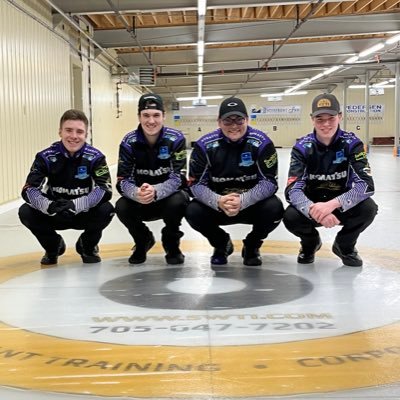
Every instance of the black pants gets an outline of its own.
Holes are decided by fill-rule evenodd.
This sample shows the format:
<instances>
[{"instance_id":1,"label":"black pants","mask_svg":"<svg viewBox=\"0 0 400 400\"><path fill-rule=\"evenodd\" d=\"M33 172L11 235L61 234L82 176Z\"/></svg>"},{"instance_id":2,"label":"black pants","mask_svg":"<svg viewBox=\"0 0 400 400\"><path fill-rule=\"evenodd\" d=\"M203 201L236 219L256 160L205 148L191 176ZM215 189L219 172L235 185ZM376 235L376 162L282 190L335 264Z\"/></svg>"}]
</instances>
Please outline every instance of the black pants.
<instances>
[{"instance_id":1,"label":"black pants","mask_svg":"<svg viewBox=\"0 0 400 400\"><path fill-rule=\"evenodd\" d=\"M93 249L99 242L102 236L103 229L109 225L114 215L114 208L110 202L106 202L96 207L92 208L87 212L83 212L69 217L56 216L49 216L31 207L26 203L21 206L19 210L19 217L22 223L32 232L46 252L51 253L57 252L60 239L60 235L57 234L56 230L64 230L68 229L83 230L81 237L85 249Z\"/></svg>"},{"instance_id":2,"label":"black pants","mask_svg":"<svg viewBox=\"0 0 400 400\"><path fill-rule=\"evenodd\" d=\"M223 212L217 211L194 199L189 205L186 212L186 218L192 228L199 232L208 239L209 243L214 247L224 247L228 238L228 234L220 227L221 225L248 224L252 225L252 229L245 239L247 245L251 247L259 247L262 243L261 241L267 237L279 224L282 218L284 210L281 200L275 195L255 204L241 211L236 216L230 217Z\"/></svg>"},{"instance_id":3,"label":"black pants","mask_svg":"<svg viewBox=\"0 0 400 400\"><path fill-rule=\"evenodd\" d=\"M336 241L341 249L347 253L353 250L360 234L363 231L373 222L378 210L376 203L370 197L345 212L341 212L337 209L332 213L339 219L340 223L343 227L337 234ZM318 240L319 234L316 228L322 226L313 220L306 217L293 206L289 206L285 211L283 221L287 229L296 236L300 238L302 247L313 247Z\"/></svg>"},{"instance_id":4,"label":"black pants","mask_svg":"<svg viewBox=\"0 0 400 400\"><path fill-rule=\"evenodd\" d=\"M183 235L179 228L187 206L189 202L189 197L187 193L183 191L179 191L164 199L148 204L142 204L132 200L122 197L116 202L116 213L121 222L126 226L135 243L140 245L148 236L150 231L143 221L152 221L162 219L166 225L161 232L162 233L161 240L165 248L175 247L179 244L179 240Z\"/></svg>"}]
</instances>

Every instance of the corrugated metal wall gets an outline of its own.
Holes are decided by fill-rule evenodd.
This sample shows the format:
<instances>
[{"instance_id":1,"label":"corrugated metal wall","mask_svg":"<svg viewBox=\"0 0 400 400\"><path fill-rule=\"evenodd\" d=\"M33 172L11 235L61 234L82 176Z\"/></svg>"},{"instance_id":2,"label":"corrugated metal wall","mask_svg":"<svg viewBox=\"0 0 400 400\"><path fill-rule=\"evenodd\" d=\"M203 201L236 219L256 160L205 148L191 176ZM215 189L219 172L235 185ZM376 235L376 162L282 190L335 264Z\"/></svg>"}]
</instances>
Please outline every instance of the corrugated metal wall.
<instances>
[{"instance_id":1,"label":"corrugated metal wall","mask_svg":"<svg viewBox=\"0 0 400 400\"><path fill-rule=\"evenodd\" d=\"M58 139L58 122L62 112L70 107L71 98L70 85L70 65L69 46L54 34L33 19L4 1L0 0L0 141L1 145L0 204L18 198L28 172L36 152Z\"/></svg>"},{"instance_id":2,"label":"corrugated metal wall","mask_svg":"<svg viewBox=\"0 0 400 400\"><path fill-rule=\"evenodd\" d=\"M119 86L118 94L119 98L119 108L117 105L117 87L115 79L112 79L108 71L93 62L91 67L92 75L92 135L93 145L101 150L106 156L109 165L117 163L119 144L125 134L136 128L138 123L137 114L137 104L140 94L126 84Z\"/></svg>"},{"instance_id":3,"label":"corrugated metal wall","mask_svg":"<svg viewBox=\"0 0 400 400\"><path fill-rule=\"evenodd\" d=\"M50 10L37 2L35 10L31 8L32 4L22 1L17 3L18 9L5 0L0 0L0 140L1 146L0 169L0 205L19 198L22 187L36 153L58 139L58 126L60 117L65 110L72 108L74 96L79 96L83 111L89 116L91 103L92 129L92 143L105 154L110 165L117 162L118 147L123 135L137 126L137 103L140 93L126 85L122 85L119 91L119 110L123 112L117 117L116 81L111 76L109 71L95 62L90 62L84 57L80 57L74 49L80 47L82 52L88 55L90 44L86 38L80 39L76 33L69 36L68 23L61 23L56 33L49 29L53 29ZM72 71L74 61L79 67L81 84L78 89L74 88ZM58 35L60 33L69 40L72 46ZM89 72L91 98L89 100Z\"/></svg>"}]
</instances>

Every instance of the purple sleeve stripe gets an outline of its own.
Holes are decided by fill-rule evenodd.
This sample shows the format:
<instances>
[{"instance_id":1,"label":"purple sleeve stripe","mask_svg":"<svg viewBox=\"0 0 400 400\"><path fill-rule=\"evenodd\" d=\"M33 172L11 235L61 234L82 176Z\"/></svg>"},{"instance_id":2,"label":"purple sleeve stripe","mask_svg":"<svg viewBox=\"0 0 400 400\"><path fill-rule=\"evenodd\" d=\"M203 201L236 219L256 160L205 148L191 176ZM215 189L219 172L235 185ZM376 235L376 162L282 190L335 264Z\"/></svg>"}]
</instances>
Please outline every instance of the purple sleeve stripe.
<instances>
[{"instance_id":1,"label":"purple sleeve stripe","mask_svg":"<svg viewBox=\"0 0 400 400\"><path fill-rule=\"evenodd\" d=\"M160 200L169 196L174 193L178 191L182 183L181 177L174 173L169 174L169 179L161 183L157 184L154 185L157 195L157 200Z\"/></svg>"},{"instance_id":2,"label":"purple sleeve stripe","mask_svg":"<svg viewBox=\"0 0 400 400\"><path fill-rule=\"evenodd\" d=\"M244 209L264 199L271 197L277 190L277 186L273 183L267 180L261 180L252 188L246 192L242 193L240 197L241 197L241 209Z\"/></svg>"},{"instance_id":3,"label":"purple sleeve stripe","mask_svg":"<svg viewBox=\"0 0 400 400\"><path fill-rule=\"evenodd\" d=\"M34 208L48 215L47 211L48 207L51 202L48 198L44 196L40 189L33 187L31 187L26 190L26 194L30 205Z\"/></svg>"}]
</instances>

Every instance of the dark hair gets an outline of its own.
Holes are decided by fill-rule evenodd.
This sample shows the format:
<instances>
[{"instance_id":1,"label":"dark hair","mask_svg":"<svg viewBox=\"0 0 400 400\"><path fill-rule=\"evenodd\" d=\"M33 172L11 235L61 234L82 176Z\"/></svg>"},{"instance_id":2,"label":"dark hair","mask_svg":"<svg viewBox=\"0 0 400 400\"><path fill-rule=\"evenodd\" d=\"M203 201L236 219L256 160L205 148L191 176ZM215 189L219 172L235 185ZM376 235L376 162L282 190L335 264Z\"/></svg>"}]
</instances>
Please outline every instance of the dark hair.
<instances>
[{"instance_id":1,"label":"dark hair","mask_svg":"<svg viewBox=\"0 0 400 400\"><path fill-rule=\"evenodd\" d=\"M60 120L60 126L59 124L60 129L61 129L64 122L68 120L76 120L84 122L87 131L88 127L88 123L89 125L88 119L84 113L84 112L75 109L71 109L66 111L65 111Z\"/></svg>"}]
</instances>

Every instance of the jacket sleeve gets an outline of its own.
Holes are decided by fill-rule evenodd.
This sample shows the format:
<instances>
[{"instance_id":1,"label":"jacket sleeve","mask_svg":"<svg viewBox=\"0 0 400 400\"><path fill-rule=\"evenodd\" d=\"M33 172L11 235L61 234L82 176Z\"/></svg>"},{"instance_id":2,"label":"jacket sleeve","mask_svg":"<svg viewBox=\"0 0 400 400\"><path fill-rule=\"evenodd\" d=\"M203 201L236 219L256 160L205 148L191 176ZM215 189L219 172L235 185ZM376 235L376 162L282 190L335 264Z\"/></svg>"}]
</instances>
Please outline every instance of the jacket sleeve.
<instances>
[{"instance_id":1,"label":"jacket sleeve","mask_svg":"<svg viewBox=\"0 0 400 400\"><path fill-rule=\"evenodd\" d=\"M370 167L364 147L362 143L358 143L351 151L349 157L349 177L348 182L349 190L337 197L337 200L340 202L342 211L346 211L353 207L362 201L370 197L374 194L374 182L371 173Z\"/></svg>"},{"instance_id":2,"label":"jacket sleeve","mask_svg":"<svg viewBox=\"0 0 400 400\"><path fill-rule=\"evenodd\" d=\"M112 189L111 178L108 166L104 154L95 161L92 169L93 189L89 194L76 198L72 200L75 206L76 213L85 212L94 207L110 200L112 196Z\"/></svg>"},{"instance_id":3,"label":"jacket sleeve","mask_svg":"<svg viewBox=\"0 0 400 400\"><path fill-rule=\"evenodd\" d=\"M171 170L169 174L168 179L163 182L154 185L156 193L156 201L160 200L167 197L181 189L186 183L186 168L187 161L186 140L182 135L182 138L175 144L171 155L170 162L170 168Z\"/></svg>"},{"instance_id":4,"label":"jacket sleeve","mask_svg":"<svg viewBox=\"0 0 400 400\"><path fill-rule=\"evenodd\" d=\"M48 169L46 164L42 157L38 154L37 154L26 179L26 182L22 190L21 196L30 206L40 211L45 214L48 214L47 210L49 205L51 202L43 191L43 189L47 181L48 173Z\"/></svg>"},{"instance_id":5,"label":"jacket sleeve","mask_svg":"<svg viewBox=\"0 0 400 400\"><path fill-rule=\"evenodd\" d=\"M308 218L310 218L309 213L309 208L313 202L305 195L305 189L308 176L305 157L302 153L295 148L293 148L291 154L287 185L285 189L285 195L287 202L294 207Z\"/></svg>"},{"instance_id":6,"label":"jacket sleeve","mask_svg":"<svg viewBox=\"0 0 400 400\"><path fill-rule=\"evenodd\" d=\"M136 200L136 195L138 188L134 178L134 171L136 166L136 162L132 147L127 144L123 141L120 145L119 150L119 155L117 171L117 184L116 186L119 193L123 196L132 200Z\"/></svg>"},{"instance_id":7,"label":"jacket sleeve","mask_svg":"<svg viewBox=\"0 0 400 400\"><path fill-rule=\"evenodd\" d=\"M209 188L209 163L205 151L196 143L191 155L189 165L189 188L194 198L206 205L218 211L218 201L221 196Z\"/></svg>"},{"instance_id":8,"label":"jacket sleeve","mask_svg":"<svg viewBox=\"0 0 400 400\"><path fill-rule=\"evenodd\" d=\"M262 200L270 197L275 194L278 188L277 182L278 162L277 152L273 143L269 142L261 151L257 161L259 180L257 184L254 187L240 195L241 199L241 210L246 208Z\"/></svg>"}]
</instances>

